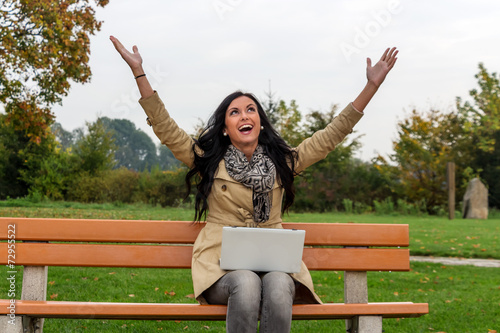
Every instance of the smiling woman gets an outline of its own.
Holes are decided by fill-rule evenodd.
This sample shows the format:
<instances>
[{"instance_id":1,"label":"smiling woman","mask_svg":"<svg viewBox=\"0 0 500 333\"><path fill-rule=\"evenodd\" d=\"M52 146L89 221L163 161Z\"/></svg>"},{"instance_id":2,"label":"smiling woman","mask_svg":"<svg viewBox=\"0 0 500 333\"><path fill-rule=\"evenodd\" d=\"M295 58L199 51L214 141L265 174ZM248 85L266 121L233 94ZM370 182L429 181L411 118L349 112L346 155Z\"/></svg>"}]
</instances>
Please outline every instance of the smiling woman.
<instances>
[{"instance_id":1,"label":"smiling woman","mask_svg":"<svg viewBox=\"0 0 500 333\"><path fill-rule=\"evenodd\" d=\"M225 271L220 268L219 261L221 250L222 228L226 226L282 228L282 214L293 204L295 193L293 184L295 176L312 164L322 159L349 134L362 116L362 112L394 65L398 51L394 48L386 50L376 65L371 66L371 59L367 59L367 84L355 100L351 103L326 127L294 148L288 146L271 125L261 105L253 95L237 91L227 96L214 112L198 139L192 139L185 131L181 130L170 116L161 100L149 83L142 67L142 59L135 45L130 53L116 38L111 37L114 46L130 67L136 79L141 96L140 103L147 115L149 123L162 143L168 146L177 158L191 168L185 180L189 190L193 179L196 183L195 220L207 219L206 225L199 234L193 247L192 272L195 297L200 303L227 304L227 332L256 332L260 317L260 332L289 332L291 327L292 303L321 303L320 298L315 294L311 277L303 262L299 273L267 272L255 272L247 270Z\"/></svg>"}]
</instances>

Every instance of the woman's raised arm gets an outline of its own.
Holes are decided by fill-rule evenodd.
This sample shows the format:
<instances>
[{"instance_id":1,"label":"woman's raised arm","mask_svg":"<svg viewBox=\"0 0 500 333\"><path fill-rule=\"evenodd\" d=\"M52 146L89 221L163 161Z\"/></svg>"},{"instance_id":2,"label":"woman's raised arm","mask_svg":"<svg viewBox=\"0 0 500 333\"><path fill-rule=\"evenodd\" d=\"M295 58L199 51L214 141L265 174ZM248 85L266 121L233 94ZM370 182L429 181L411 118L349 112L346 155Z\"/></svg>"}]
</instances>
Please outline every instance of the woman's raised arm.
<instances>
[{"instance_id":1,"label":"woman's raised arm","mask_svg":"<svg viewBox=\"0 0 500 333\"><path fill-rule=\"evenodd\" d=\"M398 51L395 47L386 49L384 53L378 62L372 67L371 59L367 57L367 82L363 90L358 96L352 103L353 105L358 111L363 112L363 111L369 102L385 79L387 75L396 63Z\"/></svg>"},{"instance_id":2,"label":"woman's raised arm","mask_svg":"<svg viewBox=\"0 0 500 333\"><path fill-rule=\"evenodd\" d=\"M147 98L154 94L154 91L151 86L145 75L144 71L142 67L142 58L138 50L137 46L134 45L132 49L133 53L129 52L121 43L118 39L113 36L110 36L110 39L113 44L115 48L121 56L129 66L135 78L142 98Z\"/></svg>"}]
</instances>

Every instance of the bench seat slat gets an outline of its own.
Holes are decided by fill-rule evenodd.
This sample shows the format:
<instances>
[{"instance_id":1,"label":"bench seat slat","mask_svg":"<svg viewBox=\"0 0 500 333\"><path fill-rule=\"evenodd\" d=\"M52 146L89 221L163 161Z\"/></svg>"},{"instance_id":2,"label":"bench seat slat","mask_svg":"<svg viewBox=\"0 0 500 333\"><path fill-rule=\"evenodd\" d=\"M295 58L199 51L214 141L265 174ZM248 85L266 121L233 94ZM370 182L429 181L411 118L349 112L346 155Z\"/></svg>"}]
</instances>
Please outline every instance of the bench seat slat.
<instances>
[{"instance_id":1,"label":"bench seat slat","mask_svg":"<svg viewBox=\"0 0 500 333\"><path fill-rule=\"evenodd\" d=\"M191 268L192 252L192 246L131 245L93 244L24 243L16 243L16 256L15 261L16 265L37 266L69 266L102 267L185 268ZM409 271L409 249L369 249L347 248L304 248L303 259L310 270L369 271ZM0 243L0 264L7 264L7 243Z\"/></svg>"},{"instance_id":2,"label":"bench seat slat","mask_svg":"<svg viewBox=\"0 0 500 333\"><path fill-rule=\"evenodd\" d=\"M161 303L116 303L98 302L94 303L86 302L44 301L33 301L21 300L16 302L16 315L28 315L36 317L111 319L135 319L158 320L225 320L226 312L226 305L212 305ZM321 319L348 319L356 315L381 315L386 318L417 317L428 313L428 303L402 303L341 304L337 303L298 305L293 305L293 319L298 320ZM0 314L8 314L9 300L0 300Z\"/></svg>"},{"instance_id":3,"label":"bench seat slat","mask_svg":"<svg viewBox=\"0 0 500 333\"><path fill-rule=\"evenodd\" d=\"M187 221L112 220L65 219L33 218L14 218L0 217L0 239L7 239L8 224L16 224L16 240L58 241L119 242L134 243L132 242L155 243L193 243L199 232L204 227L204 223L195 224ZM306 245L370 246L409 246L409 240L408 225L400 224L369 224L347 223L283 223L283 227L289 229L301 229L306 230Z\"/></svg>"}]
</instances>

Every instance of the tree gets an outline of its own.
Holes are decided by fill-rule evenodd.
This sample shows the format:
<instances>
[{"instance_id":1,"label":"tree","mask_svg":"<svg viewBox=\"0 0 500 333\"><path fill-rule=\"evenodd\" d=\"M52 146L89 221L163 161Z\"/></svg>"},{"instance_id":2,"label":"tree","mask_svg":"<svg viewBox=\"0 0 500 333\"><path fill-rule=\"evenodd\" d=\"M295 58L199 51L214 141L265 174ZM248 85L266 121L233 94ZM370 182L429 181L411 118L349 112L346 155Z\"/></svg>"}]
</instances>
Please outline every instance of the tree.
<instances>
[{"instance_id":1,"label":"tree","mask_svg":"<svg viewBox=\"0 0 500 333\"><path fill-rule=\"evenodd\" d=\"M173 170L178 168L181 167L181 162L175 158L172 152L167 146L160 144L158 146L158 150L159 154L158 157L159 169L162 170Z\"/></svg>"},{"instance_id":2,"label":"tree","mask_svg":"<svg viewBox=\"0 0 500 333\"><path fill-rule=\"evenodd\" d=\"M95 20L92 2L104 7L109 0L80 0L66 1L44 0L2 0L0 4L0 81L0 102L6 105L6 111L9 116L8 120L17 119L15 130L25 130L30 140L37 142L44 136L45 129L51 124L53 117L50 111L50 106L61 101L62 97L66 95L70 87L69 80L82 83L88 82L91 72L88 64L90 49L89 35L93 34L101 28L101 22Z\"/></svg>"},{"instance_id":3,"label":"tree","mask_svg":"<svg viewBox=\"0 0 500 333\"><path fill-rule=\"evenodd\" d=\"M472 139L474 150L471 155L475 156L471 167L482 176L481 177L487 184L489 192L489 202L490 206L500 208L500 83L497 73L489 73L481 62L479 65L479 73L475 76L478 81L479 89L471 89L470 94L473 100L473 103L467 101L463 103L461 99L457 97L457 109L467 120L464 127L468 136Z\"/></svg>"},{"instance_id":4,"label":"tree","mask_svg":"<svg viewBox=\"0 0 500 333\"><path fill-rule=\"evenodd\" d=\"M269 92L266 93L267 99L263 106L264 109L271 123L276 130L289 145L294 146L298 145L305 137L300 124L302 117L295 100L292 100L287 107L285 100L274 101L274 93Z\"/></svg>"},{"instance_id":5,"label":"tree","mask_svg":"<svg viewBox=\"0 0 500 333\"><path fill-rule=\"evenodd\" d=\"M58 141L62 149L65 150L72 147L77 137L76 133L73 133L65 130L60 123L56 122L51 126L51 130L55 136L57 141Z\"/></svg>"},{"instance_id":6,"label":"tree","mask_svg":"<svg viewBox=\"0 0 500 333\"><path fill-rule=\"evenodd\" d=\"M436 110L431 110L427 112L420 112L414 109L409 116L398 123L398 137L393 143L394 153L390 156L388 161L380 155L375 162L380 171L393 186L396 196L412 202L419 202L424 199L429 213L435 213L447 203L446 174L446 163L454 161L456 165L457 184L459 184L467 167L470 165L472 158L470 154L472 147L470 138L464 130L466 119L458 112L443 113ZM459 189L457 195L463 195L463 189Z\"/></svg>"},{"instance_id":7,"label":"tree","mask_svg":"<svg viewBox=\"0 0 500 333\"><path fill-rule=\"evenodd\" d=\"M101 118L96 121L97 122L87 124L88 133L83 138L76 142L74 152L75 163L79 166L77 171L81 171L89 173L92 177L100 172L112 169L115 164L114 156L116 148L113 141L112 134L108 131Z\"/></svg>"},{"instance_id":8,"label":"tree","mask_svg":"<svg viewBox=\"0 0 500 333\"><path fill-rule=\"evenodd\" d=\"M343 208L343 201L347 199L365 207L371 206L373 200L383 198L388 195L388 187L383 178L371 164L363 162L354 158L354 154L360 147L360 135L342 142L324 159L307 168L296 180L297 195L295 205L295 209L304 210L325 211ZM338 105L334 105L329 112L324 113L317 111L313 111L306 115L306 122L303 128L304 135L308 137L327 126L334 119Z\"/></svg>"},{"instance_id":9,"label":"tree","mask_svg":"<svg viewBox=\"0 0 500 333\"><path fill-rule=\"evenodd\" d=\"M8 143L2 142L5 152L12 156L2 159L11 165L3 165L3 170L9 170L10 186L7 195L22 195L27 193L26 180L36 178L42 166L43 159L54 154L55 144L50 128L54 118L50 108L55 103L59 103L68 92L70 87L70 80L80 83L88 82L91 74L88 64L90 50L88 37L100 29L101 22L95 20L93 4L104 7L109 0L78 0L66 1L44 0L0 0L0 103L3 104L6 115L3 128L11 133Z\"/></svg>"},{"instance_id":10,"label":"tree","mask_svg":"<svg viewBox=\"0 0 500 333\"><path fill-rule=\"evenodd\" d=\"M105 117L101 118L101 120L106 129L111 132L114 143L116 146L115 159L117 168L123 167L137 171L141 171L146 169L150 170L152 166L158 164L156 148L151 138L145 133L139 129L136 128L134 123L126 119L112 119Z\"/></svg>"}]
</instances>

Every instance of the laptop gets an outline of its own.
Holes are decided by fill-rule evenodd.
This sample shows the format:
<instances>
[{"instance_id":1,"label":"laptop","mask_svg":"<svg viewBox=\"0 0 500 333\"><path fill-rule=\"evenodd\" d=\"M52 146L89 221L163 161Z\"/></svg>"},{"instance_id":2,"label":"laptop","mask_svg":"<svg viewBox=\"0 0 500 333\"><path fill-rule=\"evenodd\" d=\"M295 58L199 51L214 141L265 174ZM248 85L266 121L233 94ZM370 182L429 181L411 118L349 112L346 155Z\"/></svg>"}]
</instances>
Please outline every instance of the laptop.
<instances>
[{"instance_id":1,"label":"laptop","mask_svg":"<svg viewBox=\"0 0 500 333\"><path fill-rule=\"evenodd\" d=\"M235 270L244 269L259 272L279 271L287 273L295 273L300 272L301 266L305 235L305 230L287 229L261 228L233 227L223 227L220 266L222 270Z\"/></svg>"}]
</instances>

